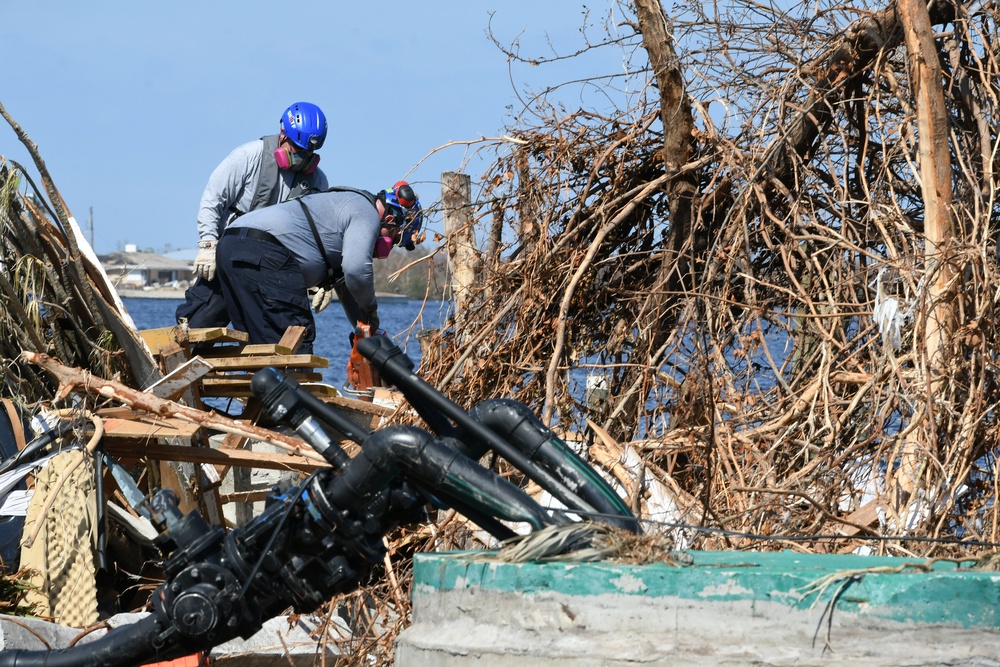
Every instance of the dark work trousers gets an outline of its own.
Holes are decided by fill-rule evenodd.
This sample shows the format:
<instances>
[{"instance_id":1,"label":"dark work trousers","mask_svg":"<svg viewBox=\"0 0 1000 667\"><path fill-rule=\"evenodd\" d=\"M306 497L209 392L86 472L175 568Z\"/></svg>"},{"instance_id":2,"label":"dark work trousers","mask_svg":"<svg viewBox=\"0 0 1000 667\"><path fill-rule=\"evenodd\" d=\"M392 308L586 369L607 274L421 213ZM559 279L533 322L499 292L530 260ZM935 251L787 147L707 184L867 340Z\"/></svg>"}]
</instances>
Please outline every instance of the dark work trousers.
<instances>
[{"instance_id":1,"label":"dark work trousers","mask_svg":"<svg viewBox=\"0 0 1000 667\"><path fill-rule=\"evenodd\" d=\"M188 327L193 328L205 328L224 327L228 325L230 321L224 298L220 281L217 275L210 281L200 277L185 291L185 302L176 309L175 316L179 324L183 317L188 320Z\"/></svg>"},{"instance_id":2,"label":"dark work trousers","mask_svg":"<svg viewBox=\"0 0 1000 667\"><path fill-rule=\"evenodd\" d=\"M303 326L307 330L297 353L312 354L316 331L310 301L302 272L292 254L269 235L245 228L230 228L218 243L216 256L218 275L233 328L247 332L250 344L273 344L280 340L288 326Z\"/></svg>"}]
</instances>

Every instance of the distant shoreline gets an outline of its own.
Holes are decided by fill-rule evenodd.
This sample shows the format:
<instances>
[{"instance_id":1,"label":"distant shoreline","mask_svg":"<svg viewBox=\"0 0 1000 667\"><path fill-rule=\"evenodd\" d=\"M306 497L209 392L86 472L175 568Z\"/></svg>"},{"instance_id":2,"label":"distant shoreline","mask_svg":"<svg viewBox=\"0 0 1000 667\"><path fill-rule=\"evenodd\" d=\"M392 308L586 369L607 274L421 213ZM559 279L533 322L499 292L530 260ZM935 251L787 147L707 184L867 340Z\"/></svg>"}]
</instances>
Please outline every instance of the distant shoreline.
<instances>
[{"instance_id":1,"label":"distant shoreline","mask_svg":"<svg viewBox=\"0 0 1000 667\"><path fill-rule=\"evenodd\" d=\"M184 300L185 290L173 289L119 289L116 291L121 298L173 299L178 300ZM377 300L381 303L388 303L410 301L409 297L403 295L384 293L376 293ZM333 300L337 300L336 295L334 295Z\"/></svg>"}]
</instances>

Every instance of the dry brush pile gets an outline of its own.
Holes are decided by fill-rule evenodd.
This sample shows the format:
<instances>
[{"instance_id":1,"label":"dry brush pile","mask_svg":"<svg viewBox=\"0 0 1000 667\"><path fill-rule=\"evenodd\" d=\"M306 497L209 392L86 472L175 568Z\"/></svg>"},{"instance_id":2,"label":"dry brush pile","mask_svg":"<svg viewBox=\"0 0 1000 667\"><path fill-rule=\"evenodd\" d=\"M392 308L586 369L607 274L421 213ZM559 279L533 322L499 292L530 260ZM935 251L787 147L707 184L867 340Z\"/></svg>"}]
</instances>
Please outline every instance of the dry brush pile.
<instances>
[{"instance_id":1,"label":"dry brush pile","mask_svg":"<svg viewBox=\"0 0 1000 667\"><path fill-rule=\"evenodd\" d=\"M998 536L996 328L997 141L1000 118L997 10L985 3L972 15L951 2L882 4L822 2L783 8L743 0L717 5L664 7L653 0L615 3L606 20L591 22L587 34L604 31L574 56L611 51L618 69L536 93L508 129L467 213L481 243L477 281L448 328L426 350L420 372L465 406L498 396L514 396L535 408L545 421L585 438L592 460L619 478L639 512L671 502L694 547L850 551L863 543L884 554L985 555ZM68 344L58 357L106 377L142 373L93 335L116 325L88 320L104 308L86 308L89 286L74 292L44 294L44 319L34 330L6 325L7 389L40 401L46 394L43 378L11 364L20 349L43 351ZM379 600L371 625L354 634L349 652L358 659L391 660L391 640L407 615L408 560L397 556L351 604ZM46 290L82 283L70 238L57 229L65 244L37 249L12 221L43 219L11 203L9 171L4 200L6 276L22 256L45 257ZM394 539L397 555L453 545L452 524ZM588 402L583 388L588 375L603 381L608 396ZM588 103L571 107L553 100L572 85ZM10 281L4 314L31 300L9 296L23 281ZM511 60L548 64L514 47L506 48ZM74 303L67 319L54 314Z\"/></svg>"},{"instance_id":2,"label":"dry brush pile","mask_svg":"<svg viewBox=\"0 0 1000 667\"><path fill-rule=\"evenodd\" d=\"M606 444L630 445L646 462L646 481L667 487L687 524L770 537L769 542L713 531L699 533L699 546L830 551L854 549L865 535L944 539L869 542L882 553L936 555L976 553L998 539L996 450L996 223L998 107L997 12L988 2L971 17L952 2L870 5L820 2L789 8L742 1L692 8L641 0L614 5L601 42L588 42L582 51L613 50L623 70L575 82L580 100L595 89L615 106L571 108L552 102L560 86L539 92L507 131L469 213L482 248L477 284L441 341L449 343L421 366L433 383L469 402L510 394L532 405L549 423L590 435L594 457ZM582 386L586 374L607 382L608 399L588 405ZM511 60L547 63L510 47ZM855 539L802 538L843 533Z\"/></svg>"}]
</instances>

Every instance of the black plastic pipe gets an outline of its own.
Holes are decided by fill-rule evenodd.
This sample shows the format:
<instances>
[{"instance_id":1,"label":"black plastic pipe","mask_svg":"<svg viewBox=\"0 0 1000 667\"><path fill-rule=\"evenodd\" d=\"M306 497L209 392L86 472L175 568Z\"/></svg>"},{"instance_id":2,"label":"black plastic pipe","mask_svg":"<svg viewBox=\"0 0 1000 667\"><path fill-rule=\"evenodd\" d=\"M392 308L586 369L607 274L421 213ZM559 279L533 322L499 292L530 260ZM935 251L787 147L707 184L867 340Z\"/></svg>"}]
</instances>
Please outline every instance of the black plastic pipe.
<instances>
[{"instance_id":1,"label":"black plastic pipe","mask_svg":"<svg viewBox=\"0 0 1000 667\"><path fill-rule=\"evenodd\" d=\"M464 433L479 441L505 458L516 468L567 505L589 513L600 514L599 510L573 490L569 488L547 470L530 461L524 454L485 425L473 418L464 410L414 373L412 361L385 336L374 336L358 341L357 346L362 355L368 358L384 378L399 388L413 405L421 405L426 410L431 409L453 420Z\"/></svg>"},{"instance_id":2,"label":"black plastic pipe","mask_svg":"<svg viewBox=\"0 0 1000 667\"><path fill-rule=\"evenodd\" d=\"M552 472L566 486L572 489L598 509L601 515L593 518L637 533L641 532L640 526L627 505L601 476L552 431L544 425L530 409L522 403L508 399L491 399L478 404L469 411L470 416L484 424L510 443L517 447L533 462Z\"/></svg>"},{"instance_id":3,"label":"black plastic pipe","mask_svg":"<svg viewBox=\"0 0 1000 667\"><path fill-rule=\"evenodd\" d=\"M441 489L444 494L458 498L479 513L515 522L525 521L537 530L553 522L544 509L519 488L418 428L406 426L395 426L382 429L372 434L344 472L326 482L323 491L332 507L347 511L360 509L366 504L369 494L384 488L392 478L401 473L432 489Z\"/></svg>"},{"instance_id":4,"label":"black plastic pipe","mask_svg":"<svg viewBox=\"0 0 1000 667\"><path fill-rule=\"evenodd\" d=\"M265 367L255 373L251 381L251 389L263 407L275 420L287 422L337 470L342 470L351 460L347 454L313 418L313 414L340 432L349 439L361 445L369 434L353 422L301 387L296 381L272 367Z\"/></svg>"},{"instance_id":5,"label":"black plastic pipe","mask_svg":"<svg viewBox=\"0 0 1000 667\"><path fill-rule=\"evenodd\" d=\"M70 648L49 650L0 650L0 667L132 667L158 660L173 659L198 650L190 647L182 648L174 646L161 652L156 649L157 638L167 627L155 613L134 623L116 628L103 637L90 642L78 644Z\"/></svg>"}]
</instances>

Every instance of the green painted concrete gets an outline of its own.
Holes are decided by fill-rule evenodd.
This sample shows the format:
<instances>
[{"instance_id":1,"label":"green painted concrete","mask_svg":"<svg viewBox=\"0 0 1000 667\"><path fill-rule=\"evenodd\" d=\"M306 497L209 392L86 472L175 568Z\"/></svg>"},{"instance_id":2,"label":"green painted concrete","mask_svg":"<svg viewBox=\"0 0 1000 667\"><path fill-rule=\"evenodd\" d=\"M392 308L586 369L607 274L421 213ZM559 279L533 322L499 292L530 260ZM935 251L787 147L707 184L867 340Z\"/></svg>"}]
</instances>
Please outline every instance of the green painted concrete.
<instances>
[{"instance_id":1,"label":"green painted concrete","mask_svg":"<svg viewBox=\"0 0 1000 667\"><path fill-rule=\"evenodd\" d=\"M468 552L416 555L414 563L415 587L424 594L464 589L525 594L552 592L574 597L614 595L673 598L701 603L766 601L801 610L825 606L836 597L836 610L905 623L925 623L967 628L1000 628L1000 573L974 570L949 561L932 563L928 572L916 567L907 567L896 573L879 570L906 566L922 566L929 562L921 559L843 555L813 555L790 552L770 553L714 552L690 551L691 565L676 567L661 564L638 566L597 563L506 563L490 559L489 552ZM818 583L829 581L825 588L817 589Z\"/></svg>"}]
</instances>

